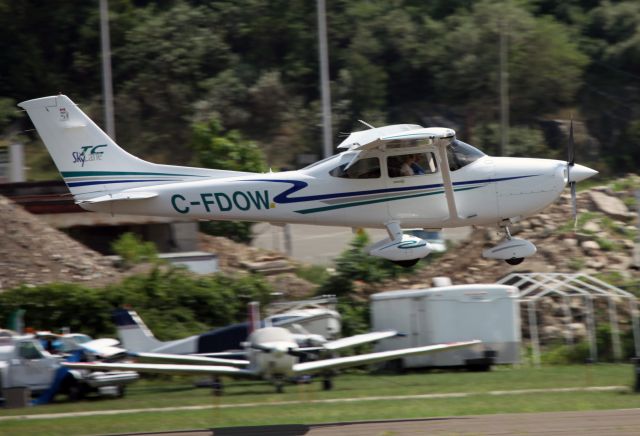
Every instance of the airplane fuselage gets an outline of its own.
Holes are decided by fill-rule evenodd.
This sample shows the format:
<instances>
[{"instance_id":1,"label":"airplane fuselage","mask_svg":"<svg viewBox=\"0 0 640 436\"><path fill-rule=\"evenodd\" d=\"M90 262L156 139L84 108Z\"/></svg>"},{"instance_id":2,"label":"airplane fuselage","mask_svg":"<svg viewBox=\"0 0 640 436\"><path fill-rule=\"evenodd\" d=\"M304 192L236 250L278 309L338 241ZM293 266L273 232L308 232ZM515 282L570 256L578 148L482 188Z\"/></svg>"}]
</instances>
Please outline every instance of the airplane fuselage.
<instances>
[{"instance_id":1,"label":"airplane fuselage","mask_svg":"<svg viewBox=\"0 0 640 436\"><path fill-rule=\"evenodd\" d=\"M425 228L456 227L470 225L492 225L507 218L528 216L541 210L558 197L566 184L565 162L544 159L510 158L484 156L472 163L451 173L459 217L450 217L440 172L412 177L388 177L385 159L381 159L380 178L351 179L331 177L330 172L341 162L338 156L308 169L277 173L253 174L222 178L205 178L200 180L157 185L147 188L135 188L129 191L153 191L157 196L144 201L122 201L80 205L88 210L110 213L152 215L208 220L267 221L273 223L307 223L342 226L382 228L385 222L397 219L404 227Z\"/></svg>"}]
</instances>

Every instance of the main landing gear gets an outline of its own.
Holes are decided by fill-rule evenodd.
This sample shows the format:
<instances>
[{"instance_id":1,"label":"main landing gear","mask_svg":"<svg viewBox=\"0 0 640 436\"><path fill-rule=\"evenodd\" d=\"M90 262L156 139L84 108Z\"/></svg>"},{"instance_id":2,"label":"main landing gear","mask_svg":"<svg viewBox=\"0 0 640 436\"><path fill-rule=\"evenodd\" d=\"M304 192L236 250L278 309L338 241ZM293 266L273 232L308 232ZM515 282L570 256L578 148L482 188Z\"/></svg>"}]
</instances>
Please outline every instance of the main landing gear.
<instances>
[{"instance_id":1,"label":"main landing gear","mask_svg":"<svg viewBox=\"0 0 640 436\"><path fill-rule=\"evenodd\" d=\"M505 239L494 247L483 250L483 257L488 258L503 260L511 265L517 265L523 262L525 258L535 254L537 250L534 244L524 239L512 237L508 227L505 223L500 225L504 229L505 235Z\"/></svg>"},{"instance_id":2,"label":"main landing gear","mask_svg":"<svg viewBox=\"0 0 640 436\"><path fill-rule=\"evenodd\" d=\"M373 256L384 258L404 267L410 267L414 265L421 259L425 257L432 251L427 241L416 236L404 234L399 221L390 221L385 224L389 237L372 244L365 248L366 252Z\"/></svg>"}]
</instances>

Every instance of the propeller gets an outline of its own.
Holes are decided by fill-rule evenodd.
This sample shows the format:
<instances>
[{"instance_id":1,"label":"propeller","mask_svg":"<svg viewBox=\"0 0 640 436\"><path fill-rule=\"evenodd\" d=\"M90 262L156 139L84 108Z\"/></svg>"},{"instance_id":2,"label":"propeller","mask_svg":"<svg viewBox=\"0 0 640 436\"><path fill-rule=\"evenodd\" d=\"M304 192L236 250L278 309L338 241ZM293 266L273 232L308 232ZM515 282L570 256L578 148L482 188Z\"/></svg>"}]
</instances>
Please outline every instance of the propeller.
<instances>
[{"instance_id":1,"label":"propeller","mask_svg":"<svg viewBox=\"0 0 640 436\"><path fill-rule=\"evenodd\" d=\"M571 179L571 171L575 164L575 147L573 131L573 119L571 118L570 124L568 146L567 174L567 181L568 179L571 194L572 216L574 220L574 232L577 227L577 208L576 185L576 181Z\"/></svg>"}]
</instances>

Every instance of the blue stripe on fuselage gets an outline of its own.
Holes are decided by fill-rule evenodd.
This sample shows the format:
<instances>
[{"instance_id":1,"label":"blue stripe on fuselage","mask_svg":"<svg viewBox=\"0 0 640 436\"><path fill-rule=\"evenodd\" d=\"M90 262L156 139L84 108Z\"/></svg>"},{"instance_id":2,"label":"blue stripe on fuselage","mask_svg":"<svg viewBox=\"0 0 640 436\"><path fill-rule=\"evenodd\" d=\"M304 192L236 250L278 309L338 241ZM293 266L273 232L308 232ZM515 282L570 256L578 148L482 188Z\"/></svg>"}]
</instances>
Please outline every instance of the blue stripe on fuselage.
<instances>
[{"instance_id":1,"label":"blue stripe on fuselage","mask_svg":"<svg viewBox=\"0 0 640 436\"><path fill-rule=\"evenodd\" d=\"M387 188L362 191L343 192L337 193L311 195L291 198L290 195L307 187L308 183L302 181L294 180L258 179L243 180L249 182L291 183L293 186L285 191L275 196L273 200L275 203L282 204L322 200L383 193L390 193L439 188L445 187L442 183L407 187ZM459 186L472 184L489 183L525 178L537 176L537 174L532 175L518 176L499 178L453 182L453 186Z\"/></svg>"}]
</instances>

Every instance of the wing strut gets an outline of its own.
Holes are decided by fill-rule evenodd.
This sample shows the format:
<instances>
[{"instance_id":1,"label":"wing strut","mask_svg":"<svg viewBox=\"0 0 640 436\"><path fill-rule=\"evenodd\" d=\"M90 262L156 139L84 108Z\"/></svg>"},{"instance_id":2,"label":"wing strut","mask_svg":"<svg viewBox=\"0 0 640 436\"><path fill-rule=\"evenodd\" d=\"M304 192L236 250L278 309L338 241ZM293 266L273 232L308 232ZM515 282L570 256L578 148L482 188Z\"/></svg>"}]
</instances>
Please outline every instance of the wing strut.
<instances>
[{"instance_id":1,"label":"wing strut","mask_svg":"<svg viewBox=\"0 0 640 436\"><path fill-rule=\"evenodd\" d=\"M447 205L449 210L449 216L450 224L464 220L459 216L455 199L454 191L448 159L447 148L450 144L450 140L443 141L441 140L437 142L437 147L440 160L440 164L443 182L445 196L447 201Z\"/></svg>"}]
</instances>

